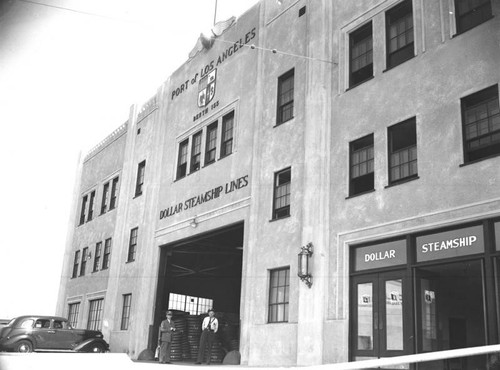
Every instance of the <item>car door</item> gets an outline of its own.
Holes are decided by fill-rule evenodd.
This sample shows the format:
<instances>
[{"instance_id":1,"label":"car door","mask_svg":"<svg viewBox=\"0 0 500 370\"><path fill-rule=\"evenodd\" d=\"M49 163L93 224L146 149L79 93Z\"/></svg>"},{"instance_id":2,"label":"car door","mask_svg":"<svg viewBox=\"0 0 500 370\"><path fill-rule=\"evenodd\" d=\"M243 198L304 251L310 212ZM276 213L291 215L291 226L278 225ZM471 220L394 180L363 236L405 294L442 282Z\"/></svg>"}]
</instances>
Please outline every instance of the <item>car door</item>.
<instances>
[{"instance_id":1,"label":"car door","mask_svg":"<svg viewBox=\"0 0 500 370\"><path fill-rule=\"evenodd\" d=\"M35 324L32 330L32 336L36 342L34 350L45 350L53 348L53 339L54 331L50 328L51 322L50 318L38 318L35 322Z\"/></svg>"},{"instance_id":2,"label":"car door","mask_svg":"<svg viewBox=\"0 0 500 370\"><path fill-rule=\"evenodd\" d=\"M75 344L77 337L72 330L68 324L66 320L62 320L54 319L52 322L52 329L54 333L52 337L53 341L52 348L60 350L70 350L74 348L76 344Z\"/></svg>"}]
</instances>

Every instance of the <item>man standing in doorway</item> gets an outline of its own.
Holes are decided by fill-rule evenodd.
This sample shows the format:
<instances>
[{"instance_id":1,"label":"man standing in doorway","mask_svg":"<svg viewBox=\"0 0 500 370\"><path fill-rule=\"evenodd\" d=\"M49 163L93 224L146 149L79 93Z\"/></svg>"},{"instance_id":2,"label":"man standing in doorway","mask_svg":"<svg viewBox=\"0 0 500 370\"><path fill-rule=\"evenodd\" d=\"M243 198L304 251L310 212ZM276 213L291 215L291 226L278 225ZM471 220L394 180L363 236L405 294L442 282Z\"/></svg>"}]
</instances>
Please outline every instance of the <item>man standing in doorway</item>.
<instances>
[{"instance_id":1,"label":"man standing in doorway","mask_svg":"<svg viewBox=\"0 0 500 370\"><path fill-rule=\"evenodd\" d=\"M202 331L199 348L198 356L196 364L201 364L204 356L205 348L208 344L208 355L206 363L209 365L211 360L211 354L213 342L215 338L215 334L218 330L218 321L216 317L215 319L215 314L213 308L208 311L209 316L204 318L202 325Z\"/></svg>"},{"instance_id":2,"label":"man standing in doorway","mask_svg":"<svg viewBox=\"0 0 500 370\"><path fill-rule=\"evenodd\" d=\"M172 311L167 311L166 315L166 319L162 321L159 328L158 343L160 347L159 356L159 363L170 363L170 356L172 337L172 333L176 330L174 324L172 320Z\"/></svg>"}]
</instances>

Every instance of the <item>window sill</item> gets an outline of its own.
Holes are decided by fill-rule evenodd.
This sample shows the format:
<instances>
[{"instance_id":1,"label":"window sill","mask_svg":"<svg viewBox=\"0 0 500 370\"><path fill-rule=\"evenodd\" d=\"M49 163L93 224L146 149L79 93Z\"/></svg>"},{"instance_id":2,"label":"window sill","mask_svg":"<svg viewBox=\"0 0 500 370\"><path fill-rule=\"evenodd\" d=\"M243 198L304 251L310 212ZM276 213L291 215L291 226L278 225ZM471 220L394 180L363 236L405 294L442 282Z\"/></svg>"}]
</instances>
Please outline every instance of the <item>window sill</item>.
<instances>
[{"instance_id":1,"label":"window sill","mask_svg":"<svg viewBox=\"0 0 500 370\"><path fill-rule=\"evenodd\" d=\"M131 260L129 261L124 262L127 264L135 262L135 260Z\"/></svg>"},{"instance_id":2,"label":"window sill","mask_svg":"<svg viewBox=\"0 0 500 370\"><path fill-rule=\"evenodd\" d=\"M470 165L486 160L498 157L500 156L500 153L492 155L491 155L487 157L482 158L474 160L475 161L470 161L460 164L459 167L464 167Z\"/></svg>"},{"instance_id":3,"label":"window sill","mask_svg":"<svg viewBox=\"0 0 500 370\"><path fill-rule=\"evenodd\" d=\"M277 218L270 219L269 222L273 222L288 218L292 217L290 216L292 215L286 215L288 216L284 216Z\"/></svg>"},{"instance_id":4,"label":"window sill","mask_svg":"<svg viewBox=\"0 0 500 370\"><path fill-rule=\"evenodd\" d=\"M294 120L295 117L291 117L291 118L285 121L277 123L272 127L275 128L276 128L284 124Z\"/></svg>"},{"instance_id":5,"label":"window sill","mask_svg":"<svg viewBox=\"0 0 500 370\"><path fill-rule=\"evenodd\" d=\"M473 29L480 26L494 18L496 17L493 15L492 15L480 23L466 30L459 32L455 33L452 37L452 39L453 39L464 34Z\"/></svg>"},{"instance_id":6,"label":"window sill","mask_svg":"<svg viewBox=\"0 0 500 370\"><path fill-rule=\"evenodd\" d=\"M368 194L374 192L375 192L376 189L372 189L361 193L351 195L345 198L346 199L350 199L363 195Z\"/></svg>"},{"instance_id":7,"label":"window sill","mask_svg":"<svg viewBox=\"0 0 500 370\"><path fill-rule=\"evenodd\" d=\"M413 55L413 56L407 59L396 65L389 67L382 71L382 73L385 73L405 63L415 58L416 56L417 55Z\"/></svg>"},{"instance_id":8,"label":"window sill","mask_svg":"<svg viewBox=\"0 0 500 370\"><path fill-rule=\"evenodd\" d=\"M140 198L138 197L142 196L143 193L139 194L136 194L133 198L133 199Z\"/></svg>"},{"instance_id":9,"label":"window sill","mask_svg":"<svg viewBox=\"0 0 500 370\"><path fill-rule=\"evenodd\" d=\"M385 189L393 187L406 183L419 179L419 177L417 174L416 176L408 177L400 180L396 182L394 182L384 187Z\"/></svg>"},{"instance_id":10,"label":"window sill","mask_svg":"<svg viewBox=\"0 0 500 370\"><path fill-rule=\"evenodd\" d=\"M217 162L215 160L208 163L205 163L203 167L204 168L205 168Z\"/></svg>"},{"instance_id":11,"label":"window sill","mask_svg":"<svg viewBox=\"0 0 500 370\"><path fill-rule=\"evenodd\" d=\"M344 91L346 92L350 91L352 90L361 85L362 85L367 82L375 78L375 76L372 76L362 81L357 83L357 84L351 86Z\"/></svg>"},{"instance_id":12,"label":"window sill","mask_svg":"<svg viewBox=\"0 0 500 370\"><path fill-rule=\"evenodd\" d=\"M219 160L221 160L225 158L230 156L232 153L233 152L229 153L219 157Z\"/></svg>"}]
</instances>

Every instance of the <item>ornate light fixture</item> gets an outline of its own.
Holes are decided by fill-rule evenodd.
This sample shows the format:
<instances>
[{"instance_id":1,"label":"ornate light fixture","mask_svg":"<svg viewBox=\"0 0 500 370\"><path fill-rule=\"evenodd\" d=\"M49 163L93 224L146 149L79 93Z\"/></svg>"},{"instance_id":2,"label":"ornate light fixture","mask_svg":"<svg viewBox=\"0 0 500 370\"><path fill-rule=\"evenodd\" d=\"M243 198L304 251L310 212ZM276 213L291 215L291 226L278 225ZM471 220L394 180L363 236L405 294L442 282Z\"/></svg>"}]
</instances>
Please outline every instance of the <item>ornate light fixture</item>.
<instances>
[{"instance_id":1,"label":"ornate light fixture","mask_svg":"<svg viewBox=\"0 0 500 370\"><path fill-rule=\"evenodd\" d=\"M299 254L298 255L298 275L301 280L310 288L312 284L312 276L309 270L309 261L313 253L313 244L309 242L306 246L302 246Z\"/></svg>"}]
</instances>

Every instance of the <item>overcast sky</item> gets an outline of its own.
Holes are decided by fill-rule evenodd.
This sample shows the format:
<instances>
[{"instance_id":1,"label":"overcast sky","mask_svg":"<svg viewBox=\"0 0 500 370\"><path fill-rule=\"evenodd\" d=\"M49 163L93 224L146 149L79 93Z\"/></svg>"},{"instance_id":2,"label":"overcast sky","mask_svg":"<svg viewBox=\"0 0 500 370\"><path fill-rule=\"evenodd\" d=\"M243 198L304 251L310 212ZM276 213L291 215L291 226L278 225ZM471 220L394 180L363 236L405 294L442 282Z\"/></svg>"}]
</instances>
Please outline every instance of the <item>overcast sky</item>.
<instances>
[{"instance_id":1,"label":"overcast sky","mask_svg":"<svg viewBox=\"0 0 500 370\"><path fill-rule=\"evenodd\" d=\"M24 314L54 314L57 298L77 164L80 152L84 154L127 120L130 106L147 100L170 74L187 60L188 53L194 46L200 33L213 25L215 0L0 0L0 181L0 320ZM217 21L240 15L258 0L218 0Z\"/></svg>"}]
</instances>

